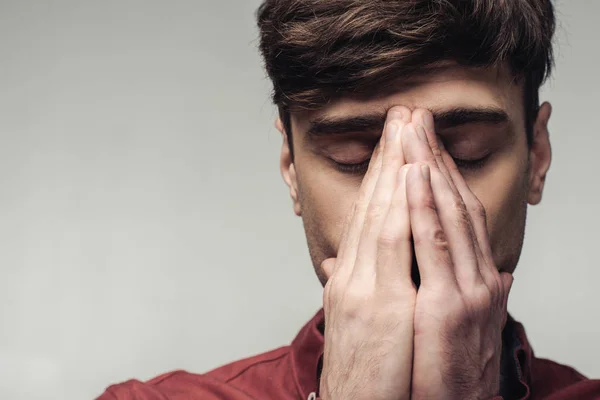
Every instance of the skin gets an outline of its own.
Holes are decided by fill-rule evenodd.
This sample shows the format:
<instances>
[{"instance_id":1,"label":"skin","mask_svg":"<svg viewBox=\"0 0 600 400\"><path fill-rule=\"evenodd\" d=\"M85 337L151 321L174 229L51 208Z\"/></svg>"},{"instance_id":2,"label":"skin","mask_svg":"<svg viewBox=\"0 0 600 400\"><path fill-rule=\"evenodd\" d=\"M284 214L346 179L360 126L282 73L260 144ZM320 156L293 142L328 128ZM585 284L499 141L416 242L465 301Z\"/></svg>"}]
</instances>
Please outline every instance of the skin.
<instances>
[{"instance_id":1,"label":"skin","mask_svg":"<svg viewBox=\"0 0 600 400\"><path fill-rule=\"evenodd\" d=\"M293 159L280 120L276 124L285 137L281 155L281 172L289 188L296 214L302 216L313 265L323 285L326 324L321 396L325 399L368 398L372 399L441 398L485 399L497 395L502 329L506 320L506 302L522 247L527 205L540 203L551 154L547 125L552 110L547 103L542 106L536 119L532 146L527 146L521 89L503 69L472 69L453 65L388 96L366 99L342 99L316 111L291 114L295 155ZM309 133L315 122L376 113L385 115L386 127L323 135ZM437 116L457 108L501 111L507 118L455 124ZM370 163L367 171L343 172L335 162L347 164ZM422 278L418 291L410 276L414 257ZM460 160L484 159L475 166Z\"/></svg>"}]
</instances>

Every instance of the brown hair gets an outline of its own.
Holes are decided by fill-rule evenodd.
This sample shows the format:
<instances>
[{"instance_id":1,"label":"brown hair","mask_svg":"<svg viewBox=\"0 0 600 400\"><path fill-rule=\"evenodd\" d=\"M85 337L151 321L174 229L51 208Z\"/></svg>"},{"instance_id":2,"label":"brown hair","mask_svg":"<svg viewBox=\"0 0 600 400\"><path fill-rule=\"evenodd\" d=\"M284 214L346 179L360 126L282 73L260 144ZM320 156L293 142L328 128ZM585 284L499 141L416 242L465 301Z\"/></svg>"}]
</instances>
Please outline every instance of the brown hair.
<instances>
[{"instance_id":1,"label":"brown hair","mask_svg":"<svg viewBox=\"0 0 600 400\"><path fill-rule=\"evenodd\" d=\"M451 60L463 65L478 67L489 67L504 64L509 66L515 78L524 83L524 96L527 135L530 142L534 123L539 107L539 88L550 73L553 63L552 39L555 28L554 10L550 0L265 0L256 12L260 33L260 48L267 72L273 84L273 101L278 107L288 135L290 134L290 110L319 108L334 99L347 95L370 95L385 89L389 82L423 73L431 66L443 61Z\"/></svg>"}]
</instances>

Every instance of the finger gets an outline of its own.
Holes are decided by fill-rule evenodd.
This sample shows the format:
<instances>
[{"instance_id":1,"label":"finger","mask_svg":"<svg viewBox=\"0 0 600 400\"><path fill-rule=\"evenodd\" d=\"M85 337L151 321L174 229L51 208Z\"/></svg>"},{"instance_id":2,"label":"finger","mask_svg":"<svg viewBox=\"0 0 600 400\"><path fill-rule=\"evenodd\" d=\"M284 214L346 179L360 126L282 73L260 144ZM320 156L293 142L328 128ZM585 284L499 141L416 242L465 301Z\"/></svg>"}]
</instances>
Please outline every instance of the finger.
<instances>
[{"instance_id":1,"label":"finger","mask_svg":"<svg viewBox=\"0 0 600 400\"><path fill-rule=\"evenodd\" d=\"M413 121L405 128L407 134L403 134L403 145L407 162L424 162L429 166L432 178L431 185L440 223L446 235L452 260L452 271L460 285L464 286L481 280L478 264L477 250L472 244L475 236L470 225L470 221L461 198L450 180L438 168L438 162L423 127L419 125L415 126Z\"/></svg>"},{"instance_id":2,"label":"finger","mask_svg":"<svg viewBox=\"0 0 600 400\"><path fill-rule=\"evenodd\" d=\"M415 164L416 163L423 163L428 164L432 168L437 168L437 162L427 140L424 130L421 125L417 125L413 122L410 122L405 128L402 133L402 143L405 159L407 163Z\"/></svg>"},{"instance_id":3,"label":"finger","mask_svg":"<svg viewBox=\"0 0 600 400\"><path fill-rule=\"evenodd\" d=\"M333 273L335 269L336 259L337 258L328 258L321 263L321 268L325 274L325 276L329 278Z\"/></svg>"},{"instance_id":4,"label":"finger","mask_svg":"<svg viewBox=\"0 0 600 400\"><path fill-rule=\"evenodd\" d=\"M505 272L500 273L500 278L502 283L503 293L505 294L504 299L505 303L507 302L510 291L514 282L514 277L511 273ZM505 305L505 310L506 308L506 303Z\"/></svg>"},{"instance_id":5,"label":"finger","mask_svg":"<svg viewBox=\"0 0 600 400\"><path fill-rule=\"evenodd\" d=\"M423 125L419 122L415 122L414 116L412 121L405 129L406 132L403 135L402 142L406 160L407 163L415 163L422 162L428 164L433 169L438 169L446 179L452 191L458 193L444 165L440 155L441 149L436 145L435 133L428 135Z\"/></svg>"},{"instance_id":6,"label":"finger","mask_svg":"<svg viewBox=\"0 0 600 400\"><path fill-rule=\"evenodd\" d=\"M327 281L324 286L323 297L323 307L326 313L328 313L330 309L331 305L331 301L330 294L332 282L330 278L331 278L335 269L336 262L336 258L331 258L324 260L321 264L321 270L324 271L326 278L327 276Z\"/></svg>"},{"instance_id":7,"label":"finger","mask_svg":"<svg viewBox=\"0 0 600 400\"><path fill-rule=\"evenodd\" d=\"M455 182L454 177L445 161L444 154L453 161L445 149L442 141L435 131L435 125L433 115L428 109L420 108L414 111L412 115L412 122L423 127L431 152L436 161L436 165L445 178L454 194L462 199L461 193L458 189ZM472 221L469 221L470 236L475 237L476 233L472 225ZM479 246L475 246L474 250L479 258L481 259L481 252ZM461 178L462 181L462 175L459 174Z\"/></svg>"},{"instance_id":8,"label":"finger","mask_svg":"<svg viewBox=\"0 0 600 400\"><path fill-rule=\"evenodd\" d=\"M449 237L454 268L459 283L464 286L474 282L479 283L481 279L480 269L479 265L483 259L474 227L472 226L471 215L465 211L467 207L445 162L443 155L444 153L448 155L435 131L433 116L430 111L423 109L416 109L412 116L411 124L416 124L417 136L421 141L404 139L409 142L406 147L408 152L414 152L419 157L427 159L432 168L432 177L437 177L436 170L445 178L436 185L434 180L433 188L437 206L440 211L440 218L444 229ZM436 188L444 189L438 195Z\"/></svg>"},{"instance_id":9,"label":"finger","mask_svg":"<svg viewBox=\"0 0 600 400\"><path fill-rule=\"evenodd\" d=\"M412 244L411 237L410 218L407 201L406 182L406 175L412 165L406 164L401 167L397 176L398 184L392 198L388 212L378 238L378 243L376 269L376 279L378 285L392 285L397 288L406 285L413 286L413 282L411 278L412 256Z\"/></svg>"},{"instance_id":10,"label":"finger","mask_svg":"<svg viewBox=\"0 0 600 400\"><path fill-rule=\"evenodd\" d=\"M431 185L431 171L429 165L420 163L413 166L407 174L407 198L409 210L411 228L414 244L415 253L421 279L421 287L429 287L434 286L439 288L457 284L455 275L452 269L452 262L447 238L439 219Z\"/></svg>"},{"instance_id":11,"label":"finger","mask_svg":"<svg viewBox=\"0 0 600 400\"><path fill-rule=\"evenodd\" d=\"M431 187L441 226L445 233L452 261L453 272L460 287L464 290L468 290L475 284L482 284L483 280L479 270L480 255L477 250L477 243L472 229L469 215L461 197L452 190L448 182L437 168L431 170Z\"/></svg>"},{"instance_id":12,"label":"finger","mask_svg":"<svg viewBox=\"0 0 600 400\"><path fill-rule=\"evenodd\" d=\"M479 265L480 272L484 280L490 288L494 283L497 278L497 268L494 261L487 228L487 218L485 209L479 200L470 189L464 178L460 172L454 161L447 151L443 150L442 153L443 160L450 174L460 196L462 198L470 218L472 228L477 244L477 248L480 252L481 258Z\"/></svg>"},{"instance_id":13,"label":"finger","mask_svg":"<svg viewBox=\"0 0 600 400\"><path fill-rule=\"evenodd\" d=\"M436 134L434 120L432 113L428 109L419 108L414 111L412 115L412 122L417 126L422 126L425 132L428 144L434 158L437 166L449 182L454 189L450 174L445 165L442 158L443 143L438 135Z\"/></svg>"},{"instance_id":14,"label":"finger","mask_svg":"<svg viewBox=\"0 0 600 400\"><path fill-rule=\"evenodd\" d=\"M382 141L375 148L366 174L362 182L357 200L353 204L352 209L347 218L344 225L336 259L336 264L334 271L338 274L340 279L345 279L352 273L353 263L356 256L356 250L362 229L365 214L377 181L382 162L381 151ZM345 266L345 268L338 268L338 266Z\"/></svg>"},{"instance_id":15,"label":"finger","mask_svg":"<svg viewBox=\"0 0 600 400\"><path fill-rule=\"evenodd\" d=\"M502 308L504 320L502 326L505 327L508 316L508 312L507 310L508 304L508 299L512 286L514 282L514 278L513 275L507 272L502 272L500 275L500 279L502 283L503 293L504 295L502 299Z\"/></svg>"},{"instance_id":16,"label":"finger","mask_svg":"<svg viewBox=\"0 0 600 400\"><path fill-rule=\"evenodd\" d=\"M386 137L385 132L395 127L390 127L390 121L403 121L410 118L410 111L403 107L394 107L388 113L388 117L384 129L384 133L379 143L374 152L367 172L362 182L358 197L354 205L343 234L338 253L336 266L345 266L338 273L344 277L340 279L348 278L351 274L356 260L358 246L363 229L366 214L379 178L383 163L383 155L386 145Z\"/></svg>"},{"instance_id":17,"label":"finger","mask_svg":"<svg viewBox=\"0 0 600 400\"><path fill-rule=\"evenodd\" d=\"M402 118L405 114L394 108L388 114L388 121L384 132L386 144L382 155L382 167L365 217L364 224L358 246L357 255L354 271L357 275L368 274L372 276L375 274L375 261L377 253L377 240L390 206L393 194L398 184L398 173L400 168L404 163L400 132L406 123Z\"/></svg>"}]
</instances>

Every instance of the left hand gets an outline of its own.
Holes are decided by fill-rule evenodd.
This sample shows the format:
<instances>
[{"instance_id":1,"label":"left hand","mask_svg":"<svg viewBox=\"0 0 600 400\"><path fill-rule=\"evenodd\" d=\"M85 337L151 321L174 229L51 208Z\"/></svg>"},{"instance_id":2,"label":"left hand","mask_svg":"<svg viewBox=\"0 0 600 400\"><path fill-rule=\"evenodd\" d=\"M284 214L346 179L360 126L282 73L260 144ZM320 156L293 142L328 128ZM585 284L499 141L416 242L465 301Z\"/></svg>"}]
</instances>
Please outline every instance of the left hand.
<instances>
[{"instance_id":1,"label":"left hand","mask_svg":"<svg viewBox=\"0 0 600 400\"><path fill-rule=\"evenodd\" d=\"M484 208L469 188L450 155L443 148L435 133L432 114L425 110L416 110L402 137L402 145L407 163L420 165L411 168L407 177L407 198L416 257L421 279L421 285L417 294L414 319L414 351L411 399L489 399L497 395L499 390L502 331L507 319L507 299L513 280L512 275L498 270L494 262L488 235Z\"/></svg>"}]
</instances>

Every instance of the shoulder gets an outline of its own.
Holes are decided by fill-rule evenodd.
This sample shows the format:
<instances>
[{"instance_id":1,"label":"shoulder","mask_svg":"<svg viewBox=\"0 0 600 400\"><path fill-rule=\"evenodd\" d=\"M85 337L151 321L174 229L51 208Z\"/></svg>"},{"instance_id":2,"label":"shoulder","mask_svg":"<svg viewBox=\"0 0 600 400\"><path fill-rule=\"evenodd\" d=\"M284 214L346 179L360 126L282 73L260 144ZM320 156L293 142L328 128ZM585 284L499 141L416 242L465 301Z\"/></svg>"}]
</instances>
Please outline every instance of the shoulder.
<instances>
[{"instance_id":1,"label":"shoulder","mask_svg":"<svg viewBox=\"0 0 600 400\"><path fill-rule=\"evenodd\" d=\"M586 377L570 366L564 365L548 359L540 358L534 358L533 363L533 368L535 372L535 375L540 375L545 380L555 380L566 383L582 381L587 379Z\"/></svg>"},{"instance_id":2,"label":"shoulder","mask_svg":"<svg viewBox=\"0 0 600 400\"><path fill-rule=\"evenodd\" d=\"M203 374L196 374L184 371L175 371L164 374L145 382L137 380L130 380L107 388L105 392L96 400L161 400L167 398L175 400L188 399L192 396L208 400L224 398L238 400L243 400L255 398L266 398L262 395L265 391L282 391L282 393L272 393L279 396L273 398L285 398L285 391L294 391L294 384L290 381L291 371L291 348L287 346L225 365Z\"/></svg>"},{"instance_id":3,"label":"shoulder","mask_svg":"<svg viewBox=\"0 0 600 400\"><path fill-rule=\"evenodd\" d=\"M590 380L573 368L547 359L538 358L534 358L532 362L532 393L534 398L545 398L552 395L553 399L561 400L564 399L600 399L600 380Z\"/></svg>"},{"instance_id":4,"label":"shoulder","mask_svg":"<svg viewBox=\"0 0 600 400\"><path fill-rule=\"evenodd\" d=\"M237 361L220 367L206 373L205 376L210 376L225 382L233 382L242 380L247 376L252 376L252 378L259 378L267 372L271 372L276 369L289 365L291 354L291 347L286 346L271 351Z\"/></svg>"}]
</instances>

